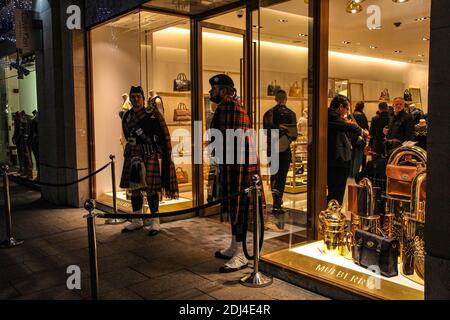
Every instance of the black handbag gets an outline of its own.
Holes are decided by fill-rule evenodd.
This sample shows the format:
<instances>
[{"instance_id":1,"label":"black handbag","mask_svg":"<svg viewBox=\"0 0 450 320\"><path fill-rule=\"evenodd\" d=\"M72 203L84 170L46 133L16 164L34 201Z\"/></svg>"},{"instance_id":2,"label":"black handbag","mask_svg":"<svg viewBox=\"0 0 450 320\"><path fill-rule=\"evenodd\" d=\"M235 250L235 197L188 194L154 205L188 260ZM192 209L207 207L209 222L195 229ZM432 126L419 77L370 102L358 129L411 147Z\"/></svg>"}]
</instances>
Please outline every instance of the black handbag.
<instances>
[{"instance_id":1,"label":"black handbag","mask_svg":"<svg viewBox=\"0 0 450 320\"><path fill-rule=\"evenodd\" d=\"M407 102L411 102L413 101L412 96L412 95L408 89L407 88L404 92L404 100Z\"/></svg>"},{"instance_id":2,"label":"black handbag","mask_svg":"<svg viewBox=\"0 0 450 320\"><path fill-rule=\"evenodd\" d=\"M174 81L173 88L174 91L190 91L191 89L191 83L189 79L188 81L186 74L182 73L179 73Z\"/></svg>"},{"instance_id":3,"label":"black handbag","mask_svg":"<svg viewBox=\"0 0 450 320\"><path fill-rule=\"evenodd\" d=\"M375 272L379 272L386 277L393 277L398 275L399 241L381 236L358 229L355 235L355 245L353 249L353 259L354 263Z\"/></svg>"},{"instance_id":4,"label":"black handbag","mask_svg":"<svg viewBox=\"0 0 450 320\"><path fill-rule=\"evenodd\" d=\"M277 86L277 81L275 80L268 85L267 90L267 96L275 96L277 92L277 91L281 90L281 88L278 84Z\"/></svg>"}]
</instances>

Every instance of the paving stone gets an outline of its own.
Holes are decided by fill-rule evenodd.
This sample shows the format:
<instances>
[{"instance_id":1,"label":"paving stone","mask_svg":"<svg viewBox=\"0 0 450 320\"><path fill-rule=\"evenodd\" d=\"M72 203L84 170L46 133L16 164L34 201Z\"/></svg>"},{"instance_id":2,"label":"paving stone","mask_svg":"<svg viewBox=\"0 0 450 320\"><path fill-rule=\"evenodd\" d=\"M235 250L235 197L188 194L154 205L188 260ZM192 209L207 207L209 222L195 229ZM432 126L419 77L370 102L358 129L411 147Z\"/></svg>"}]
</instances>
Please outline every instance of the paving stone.
<instances>
[{"instance_id":1,"label":"paving stone","mask_svg":"<svg viewBox=\"0 0 450 320\"><path fill-rule=\"evenodd\" d=\"M122 268L122 269L102 274L101 276L102 280L106 280L109 283L116 288L122 288L130 286L144 281L149 279L148 277L130 268Z\"/></svg>"},{"instance_id":2,"label":"paving stone","mask_svg":"<svg viewBox=\"0 0 450 320\"><path fill-rule=\"evenodd\" d=\"M214 298L195 288L190 288L192 289L184 290L173 294L167 294L165 297L161 296L161 299L166 300L214 300Z\"/></svg>"},{"instance_id":3,"label":"paving stone","mask_svg":"<svg viewBox=\"0 0 450 320\"><path fill-rule=\"evenodd\" d=\"M80 296L74 291L68 289L64 286L54 287L49 289L31 293L20 296L18 299L23 300L80 300Z\"/></svg>"},{"instance_id":4,"label":"paving stone","mask_svg":"<svg viewBox=\"0 0 450 320\"><path fill-rule=\"evenodd\" d=\"M67 275L64 268L64 270L60 270L48 271L34 274L30 276L23 278L11 281L12 285L22 294L28 294L48 289L54 287L65 285L67 280Z\"/></svg>"},{"instance_id":5,"label":"paving stone","mask_svg":"<svg viewBox=\"0 0 450 320\"><path fill-rule=\"evenodd\" d=\"M34 272L23 263L21 263L2 268L0 268L0 281L11 281L19 278L23 278L32 274Z\"/></svg>"},{"instance_id":6,"label":"paving stone","mask_svg":"<svg viewBox=\"0 0 450 320\"><path fill-rule=\"evenodd\" d=\"M125 288L123 288L119 290L110 291L100 295L100 300L142 300L144 299L131 291Z\"/></svg>"},{"instance_id":7,"label":"paving stone","mask_svg":"<svg viewBox=\"0 0 450 320\"><path fill-rule=\"evenodd\" d=\"M209 284L209 281L194 274L186 270L183 270L174 272L167 275L145 281L137 285L129 287L129 289L146 299L159 299L163 296L167 296L175 292L177 293L182 290L186 290L192 288L198 288L205 284Z\"/></svg>"},{"instance_id":8,"label":"paving stone","mask_svg":"<svg viewBox=\"0 0 450 320\"><path fill-rule=\"evenodd\" d=\"M166 261L162 259L156 259L152 261L147 261L143 263L136 265L131 266L131 270L132 269L150 278L154 278L158 277L183 269L179 264L173 264Z\"/></svg>"},{"instance_id":9,"label":"paving stone","mask_svg":"<svg viewBox=\"0 0 450 320\"><path fill-rule=\"evenodd\" d=\"M16 298L20 296L20 294L14 287L10 286L6 287L0 287L0 300L5 300L12 299Z\"/></svg>"}]
</instances>

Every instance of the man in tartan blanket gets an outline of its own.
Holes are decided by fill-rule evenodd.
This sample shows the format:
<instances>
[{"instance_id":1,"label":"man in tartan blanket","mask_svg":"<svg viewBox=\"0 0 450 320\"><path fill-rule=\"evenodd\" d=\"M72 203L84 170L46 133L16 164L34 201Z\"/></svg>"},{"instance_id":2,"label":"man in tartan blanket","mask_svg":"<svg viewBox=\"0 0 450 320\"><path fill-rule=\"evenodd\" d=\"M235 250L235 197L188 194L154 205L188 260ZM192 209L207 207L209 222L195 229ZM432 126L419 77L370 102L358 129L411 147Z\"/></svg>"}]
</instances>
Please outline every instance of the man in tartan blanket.
<instances>
[{"instance_id":1,"label":"man in tartan blanket","mask_svg":"<svg viewBox=\"0 0 450 320\"><path fill-rule=\"evenodd\" d=\"M127 141L124 153L124 162L120 184L121 188L133 190L131 198L133 213L142 213L143 203L143 193L145 193L151 213L158 213L160 193L171 199L178 199L179 193L174 164L172 160L172 151L170 134L164 119L157 109L153 105L146 109L144 105L145 99L143 89L139 86L130 88L130 98L133 108L126 112L122 119L122 124L124 136ZM160 218L146 219L133 219L121 232L129 232L141 229L146 225L150 236L158 234L160 230Z\"/></svg>"},{"instance_id":2,"label":"man in tartan blanket","mask_svg":"<svg viewBox=\"0 0 450 320\"><path fill-rule=\"evenodd\" d=\"M219 164L218 182L220 198L225 198L231 195L242 191L251 186L253 175L259 173L255 141L253 136L247 134L251 128L250 120L246 111L240 104L237 98L232 79L228 75L220 74L213 77L209 80L211 85L210 100L218 105L213 117L210 128L221 131L223 139L222 158ZM221 205L222 212L230 213L232 239L229 248L216 252L215 257L229 260L218 270L224 273L237 271L248 267L248 261L244 254L242 245L247 226L245 224L244 216L252 212L253 198L246 195L241 195ZM234 137L229 139L230 132L235 132Z\"/></svg>"}]
</instances>

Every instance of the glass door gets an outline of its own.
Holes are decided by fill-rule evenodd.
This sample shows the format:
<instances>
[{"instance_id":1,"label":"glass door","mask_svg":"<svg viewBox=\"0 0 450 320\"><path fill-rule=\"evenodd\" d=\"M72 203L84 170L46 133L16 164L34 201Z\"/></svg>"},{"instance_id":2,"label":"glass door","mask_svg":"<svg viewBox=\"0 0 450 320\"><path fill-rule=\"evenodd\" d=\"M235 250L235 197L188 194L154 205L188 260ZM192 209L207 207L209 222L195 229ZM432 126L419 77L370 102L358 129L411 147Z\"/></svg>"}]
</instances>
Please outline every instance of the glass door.
<instances>
[{"instance_id":1,"label":"glass door","mask_svg":"<svg viewBox=\"0 0 450 320\"><path fill-rule=\"evenodd\" d=\"M245 21L243 21L242 29L237 27L241 21L235 22L236 18L245 20L245 16L239 18L237 12L232 12L202 22L201 34L202 36L202 74L203 102L203 129L205 133L209 129L214 112L217 106L209 100L209 92L210 88L209 79L217 74L225 74L231 77L243 106L245 100L244 93L246 92L245 87L244 52L245 44L246 40L245 35ZM204 148L203 167L203 177L204 199L205 203L211 201L215 198L213 189L214 169L210 165L206 148Z\"/></svg>"}]
</instances>

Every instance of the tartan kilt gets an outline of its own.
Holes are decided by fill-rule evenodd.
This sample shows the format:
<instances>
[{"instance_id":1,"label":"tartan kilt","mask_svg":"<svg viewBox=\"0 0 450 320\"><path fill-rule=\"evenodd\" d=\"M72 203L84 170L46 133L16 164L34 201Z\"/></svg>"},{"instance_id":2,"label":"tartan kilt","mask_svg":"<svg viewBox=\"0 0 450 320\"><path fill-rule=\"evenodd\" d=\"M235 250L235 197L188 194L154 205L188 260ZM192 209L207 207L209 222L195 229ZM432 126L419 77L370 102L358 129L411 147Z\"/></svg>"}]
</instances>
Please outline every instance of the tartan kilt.
<instances>
[{"instance_id":1,"label":"tartan kilt","mask_svg":"<svg viewBox=\"0 0 450 320\"><path fill-rule=\"evenodd\" d=\"M161 174L160 163L157 155L156 154L149 157L144 157L145 170L146 172L145 176L147 187L141 189L147 192L154 193L162 192ZM121 178L120 184L120 188L126 189L130 189L131 162L131 156L126 156L124 162ZM133 146L127 144L126 151L130 152L133 156L142 155L140 151L140 146L135 145Z\"/></svg>"}]
</instances>

